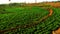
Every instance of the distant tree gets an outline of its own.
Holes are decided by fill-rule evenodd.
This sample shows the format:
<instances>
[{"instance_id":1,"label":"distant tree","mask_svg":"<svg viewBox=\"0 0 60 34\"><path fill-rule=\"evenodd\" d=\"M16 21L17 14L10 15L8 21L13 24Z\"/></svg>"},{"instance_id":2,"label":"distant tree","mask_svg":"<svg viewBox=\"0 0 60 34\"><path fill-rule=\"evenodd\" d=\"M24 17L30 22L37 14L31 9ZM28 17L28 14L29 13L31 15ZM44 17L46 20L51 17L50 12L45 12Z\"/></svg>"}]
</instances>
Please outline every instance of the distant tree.
<instances>
[{"instance_id":1,"label":"distant tree","mask_svg":"<svg viewBox=\"0 0 60 34\"><path fill-rule=\"evenodd\" d=\"M60 0L57 1L60 2Z\"/></svg>"},{"instance_id":2,"label":"distant tree","mask_svg":"<svg viewBox=\"0 0 60 34\"><path fill-rule=\"evenodd\" d=\"M12 0L8 0L10 1Z\"/></svg>"}]
</instances>

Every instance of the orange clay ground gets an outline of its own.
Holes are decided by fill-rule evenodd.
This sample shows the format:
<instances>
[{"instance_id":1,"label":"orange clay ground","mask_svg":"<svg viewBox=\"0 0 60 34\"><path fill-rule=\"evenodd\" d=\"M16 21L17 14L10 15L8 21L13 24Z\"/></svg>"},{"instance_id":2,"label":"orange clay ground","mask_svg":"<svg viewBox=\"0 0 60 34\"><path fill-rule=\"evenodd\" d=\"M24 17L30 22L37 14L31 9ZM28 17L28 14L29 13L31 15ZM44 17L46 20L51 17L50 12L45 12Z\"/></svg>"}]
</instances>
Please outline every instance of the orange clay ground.
<instances>
[{"instance_id":1,"label":"orange clay ground","mask_svg":"<svg viewBox=\"0 0 60 34\"><path fill-rule=\"evenodd\" d=\"M60 2L42 2L44 3L39 3L27 4L29 6L40 6L49 5L53 7L58 7L59 9L60 5Z\"/></svg>"},{"instance_id":2,"label":"orange clay ground","mask_svg":"<svg viewBox=\"0 0 60 34\"><path fill-rule=\"evenodd\" d=\"M52 34L60 34L60 28L56 29L58 30L52 31Z\"/></svg>"}]
</instances>

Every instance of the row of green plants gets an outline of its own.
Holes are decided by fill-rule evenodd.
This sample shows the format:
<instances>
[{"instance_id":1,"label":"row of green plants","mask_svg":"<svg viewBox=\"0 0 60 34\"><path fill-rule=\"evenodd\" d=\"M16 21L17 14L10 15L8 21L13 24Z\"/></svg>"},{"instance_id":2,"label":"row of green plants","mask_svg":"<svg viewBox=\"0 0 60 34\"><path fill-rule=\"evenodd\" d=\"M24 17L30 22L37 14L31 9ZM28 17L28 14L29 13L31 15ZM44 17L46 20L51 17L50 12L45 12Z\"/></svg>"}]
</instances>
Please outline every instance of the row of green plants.
<instances>
[{"instance_id":1,"label":"row of green plants","mask_svg":"<svg viewBox=\"0 0 60 34\"><path fill-rule=\"evenodd\" d=\"M20 8L16 7L10 8L5 8L5 12L9 12L11 13L6 13L2 14L1 12L0 16L0 21L1 19L0 24L0 30L3 30L15 27L18 25L22 25L32 23L34 21L38 20L39 19L40 19L48 14L48 11L40 7L35 7L37 6L33 7L29 8L31 7L22 7L24 8L18 7ZM12 33L14 33L13 31ZM34 24L32 24L32 25L33 25ZM18 32L18 31L17 30L17 32Z\"/></svg>"},{"instance_id":2,"label":"row of green plants","mask_svg":"<svg viewBox=\"0 0 60 34\"><path fill-rule=\"evenodd\" d=\"M60 14L58 13L60 10L59 11L60 8L53 8L53 12L54 11L52 15L53 16L51 16L44 21L39 23L39 24L34 27L21 29L22 28L18 28L18 29L12 32L8 32L12 34L14 32L14 34L16 33L17 34L17 33L20 34L52 34L52 30L53 30L57 29L60 25L60 19L59 21L60 15L59 17ZM44 13L43 12L43 14L44 14ZM33 25L33 24L32 23L32 25Z\"/></svg>"},{"instance_id":3,"label":"row of green plants","mask_svg":"<svg viewBox=\"0 0 60 34\"><path fill-rule=\"evenodd\" d=\"M8 33L14 34L18 34L16 33L21 34L52 34L52 32L50 31L57 29L60 25L59 21L60 23L60 11L59 13L60 9L60 8L53 8L53 12L54 11L52 16L51 16L44 21L39 23L39 24L34 27L28 28L22 28L24 29L19 28L16 30L12 32L10 32ZM41 11L42 11L42 10L41 9ZM46 11L45 10L45 12L46 12ZM44 13L43 12L43 14L44 14ZM32 25L33 25L33 24L32 23Z\"/></svg>"},{"instance_id":4,"label":"row of green plants","mask_svg":"<svg viewBox=\"0 0 60 34\"><path fill-rule=\"evenodd\" d=\"M7 6L5 6L4 5L0 8L0 30L5 30L6 29L12 28L18 26L18 25L25 25L26 24L32 23L33 21L35 21L44 17L45 16L50 13L46 10L40 7L33 6L33 7L28 7L26 6L26 7L20 7L18 5L17 6L14 6L14 5L12 6L12 4L10 6L7 5ZM56 29L56 28L59 27L60 24L59 21L60 22L60 12L59 11L60 11L60 8L52 8L50 5L47 5L47 8L49 7L49 8L52 8L53 9L53 15L51 16L44 21L39 23L39 24L34 27L31 27L31 28L23 28L23 29L19 28L13 31L6 32L6 34L51 34L51 31ZM12 7L11 7L12 6ZM46 6L45 6L46 7ZM50 6L50 7L49 6ZM32 24L33 25L33 24Z\"/></svg>"}]
</instances>

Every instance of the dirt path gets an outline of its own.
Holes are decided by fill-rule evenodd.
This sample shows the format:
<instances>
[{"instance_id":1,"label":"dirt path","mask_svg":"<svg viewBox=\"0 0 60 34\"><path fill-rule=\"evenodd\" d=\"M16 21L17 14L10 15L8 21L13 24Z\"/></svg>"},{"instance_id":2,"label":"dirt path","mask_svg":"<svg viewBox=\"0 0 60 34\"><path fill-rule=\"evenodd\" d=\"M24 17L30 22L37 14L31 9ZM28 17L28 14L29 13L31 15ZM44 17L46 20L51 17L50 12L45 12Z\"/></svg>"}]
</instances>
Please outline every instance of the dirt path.
<instances>
[{"instance_id":1,"label":"dirt path","mask_svg":"<svg viewBox=\"0 0 60 34\"><path fill-rule=\"evenodd\" d=\"M52 31L52 34L60 34L60 28L57 28L57 30Z\"/></svg>"},{"instance_id":2,"label":"dirt path","mask_svg":"<svg viewBox=\"0 0 60 34\"><path fill-rule=\"evenodd\" d=\"M53 10L51 9L47 10L49 11L49 14L45 16L41 19L35 22L29 24L17 26L15 28L11 28L6 30L0 30L0 34L4 34L5 32L17 30L15 29L20 28L29 28L35 26L49 17L53 14Z\"/></svg>"}]
</instances>

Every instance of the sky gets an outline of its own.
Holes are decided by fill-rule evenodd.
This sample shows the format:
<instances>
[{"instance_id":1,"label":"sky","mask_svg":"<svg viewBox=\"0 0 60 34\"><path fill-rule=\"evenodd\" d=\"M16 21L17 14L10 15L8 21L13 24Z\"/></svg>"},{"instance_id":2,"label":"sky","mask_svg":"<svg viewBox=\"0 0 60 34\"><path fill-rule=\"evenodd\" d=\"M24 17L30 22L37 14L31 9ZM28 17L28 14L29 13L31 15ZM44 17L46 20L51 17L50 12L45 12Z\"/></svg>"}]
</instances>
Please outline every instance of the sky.
<instances>
[{"instance_id":1,"label":"sky","mask_svg":"<svg viewBox=\"0 0 60 34\"><path fill-rule=\"evenodd\" d=\"M0 4L5 4L14 3L18 3L16 2L21 3L25 3L23 2L30 3L35 3L35 0L11 0L9 3L9 0L0 0ZM37 4L39 2L44 2L49 1L47 2L54 1L58 1L56 0L37 0Z\"/></svg>"}]
</instances>

